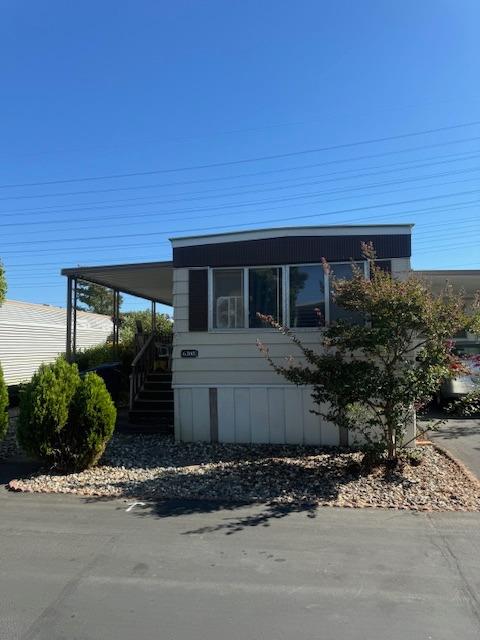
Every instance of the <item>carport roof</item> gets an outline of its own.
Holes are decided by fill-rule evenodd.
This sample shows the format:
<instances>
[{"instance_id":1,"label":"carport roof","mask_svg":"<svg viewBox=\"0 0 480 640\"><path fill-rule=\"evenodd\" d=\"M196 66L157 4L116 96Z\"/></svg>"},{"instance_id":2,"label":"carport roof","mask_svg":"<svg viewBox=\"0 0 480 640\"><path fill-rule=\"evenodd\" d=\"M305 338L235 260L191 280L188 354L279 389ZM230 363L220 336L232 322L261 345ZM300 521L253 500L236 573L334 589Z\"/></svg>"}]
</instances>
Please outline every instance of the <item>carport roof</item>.
<instances>
[{"instance_id":1,"label":"carport roof","mask_svg":"<svg viewBox=\"0 0 480 640\"><path fill-rule=\"evenodd\" d=\"M61 274L88 282L105 286L122 292L171 306L173 302L173 266L171 261L157 262L93 266L87 266L62 269Z\"/></svg>"}]
</instances>

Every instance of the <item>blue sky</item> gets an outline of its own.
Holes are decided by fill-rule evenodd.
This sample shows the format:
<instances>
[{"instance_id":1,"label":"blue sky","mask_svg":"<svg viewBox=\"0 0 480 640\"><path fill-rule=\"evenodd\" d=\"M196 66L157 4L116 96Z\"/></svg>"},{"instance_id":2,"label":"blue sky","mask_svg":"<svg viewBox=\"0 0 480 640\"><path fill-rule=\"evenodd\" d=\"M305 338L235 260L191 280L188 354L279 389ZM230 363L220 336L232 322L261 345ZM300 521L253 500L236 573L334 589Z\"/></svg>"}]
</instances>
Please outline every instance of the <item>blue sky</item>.
<instances>
[{"instance_id":1,"label":"blue sky","mask_svg":"<svg viewBox=\"0 0 480 640\"><path fill-rule=\"evenodd\" d=\"M333 1L287 1L121 2L13 2L1 2L0 41L0 129L0 254L7 269L10 299L64 305L65 283L59 272L62 266L169 259L168 236L239 228L356 222L415 222L413 264L417 268L480 268L480 92L478 83L480 3L475 0ZM135 308L139 303L127 298L125 308ZM105 178L116 174L145 174Z\"/></svg>"}]
</instances>

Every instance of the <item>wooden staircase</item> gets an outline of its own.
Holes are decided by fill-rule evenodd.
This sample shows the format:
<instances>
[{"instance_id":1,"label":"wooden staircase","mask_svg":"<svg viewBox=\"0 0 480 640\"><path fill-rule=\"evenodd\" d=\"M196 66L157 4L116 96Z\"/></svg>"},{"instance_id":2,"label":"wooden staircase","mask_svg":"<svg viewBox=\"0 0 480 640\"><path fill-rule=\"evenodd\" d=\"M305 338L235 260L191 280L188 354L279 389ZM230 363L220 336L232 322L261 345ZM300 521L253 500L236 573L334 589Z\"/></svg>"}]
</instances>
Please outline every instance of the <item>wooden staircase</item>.
<instances>
[{"instance_id":1,"label":"wooden staircase","mask_svg":"<svg viewBox=\"0 0 480 640\"><path fill-rule=\"evenodd\" d=\"M131 378L129 420L132 426L131 430L140 433L172 433L174 417L174 399L172 385L172 374L169 368L165 369L156 369L159 356L158 352L160 343L160 348L166 347L164 354L168 366L170 362L171 342L164 344L155 333L147 341L133 362Z\"/></svg>"}]
</instances>

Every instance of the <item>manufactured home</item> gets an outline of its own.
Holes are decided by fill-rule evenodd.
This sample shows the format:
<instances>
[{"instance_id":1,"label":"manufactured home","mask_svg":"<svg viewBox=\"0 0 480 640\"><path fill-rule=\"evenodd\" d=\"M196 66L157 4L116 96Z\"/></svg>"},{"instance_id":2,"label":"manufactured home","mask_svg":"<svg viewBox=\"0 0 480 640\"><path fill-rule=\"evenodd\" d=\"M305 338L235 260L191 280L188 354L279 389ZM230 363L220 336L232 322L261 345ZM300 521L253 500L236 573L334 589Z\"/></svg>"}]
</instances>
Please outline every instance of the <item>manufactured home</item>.
<instances>
[{"instance_id":1,"label":"manufactured home","mask_svg":"<svg viewBox=\"0 0 480 640\"><path fill-rule=\"evenodd\" d=\"M152 351L158 348L158 340L147 341L134 362L132 373L132 408L143 404L154 414L156 401L159 418L163 409L172 412L176 439L183 441L201 441L315 444L328 445L348 444L348 435L310 411L313 407L309 389L291 385L273 371L258 348L258 341L269 346L271 355L279 361L298 353L288 338L262 324L257 314L268 314L294 329L310 347L318 348L318 335L324 326L344 315L332 299L330 281L322 265L322 258L328 260L335 275L344 278L351 276L351 259L367 272L367 264L362 258L362 242L372 242L383 267L402 279L410 270L412 224L303 227L256 230L172 239L172 261L164 262L65 269L61 272L68 277L68 311L67 352L72 352L72 327L75 323L75 299L76 281L83 280L107 286L115 291L129 293L150 300L154 309L156 303L172 305L174 318L173 351L168 359L171 372L149 373L155 362ZM170 408L167 395L173 391L174 400Z\"/></svg>"},{"instance_id":2,"label":"manufactured home","mask_svg":"<svg viewBox=\"0 0 480 640\"><path fill-rule=\"evenodd\" d=\"M67 314L65 308L42 304L6 300L0 308L0 360L7 385L14 385L28 381L42 363L49 363L55 360L60 354L65 352L65 336L67 321ZM78 310L76 341L78 350L104 343L112 333L113 324L110 317Z\"/></svg>"}]
</instances>

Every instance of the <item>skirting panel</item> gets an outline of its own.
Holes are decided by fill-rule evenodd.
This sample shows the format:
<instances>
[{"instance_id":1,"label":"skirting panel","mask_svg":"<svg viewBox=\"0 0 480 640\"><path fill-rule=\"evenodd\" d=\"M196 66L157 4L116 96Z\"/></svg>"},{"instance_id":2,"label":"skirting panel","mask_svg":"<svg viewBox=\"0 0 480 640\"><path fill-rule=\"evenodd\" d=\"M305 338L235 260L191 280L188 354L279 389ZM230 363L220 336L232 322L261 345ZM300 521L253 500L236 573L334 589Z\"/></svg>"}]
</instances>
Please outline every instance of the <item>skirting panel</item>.
<instances>
[{"instance_id":1,"label":"skirting panel","mask_svg":"<svg viewBox=\"0 0 480 640\"><path fill-rule=\"evenodd\" d=\"M340 445L339 429L310 411L314 406L309 389L305 388L273 386L259 386L239 387L184 387L175 389L175 434L178 441L214 441L236 443L308 444L317 445Z\"/></svg>"}]
</instances>

